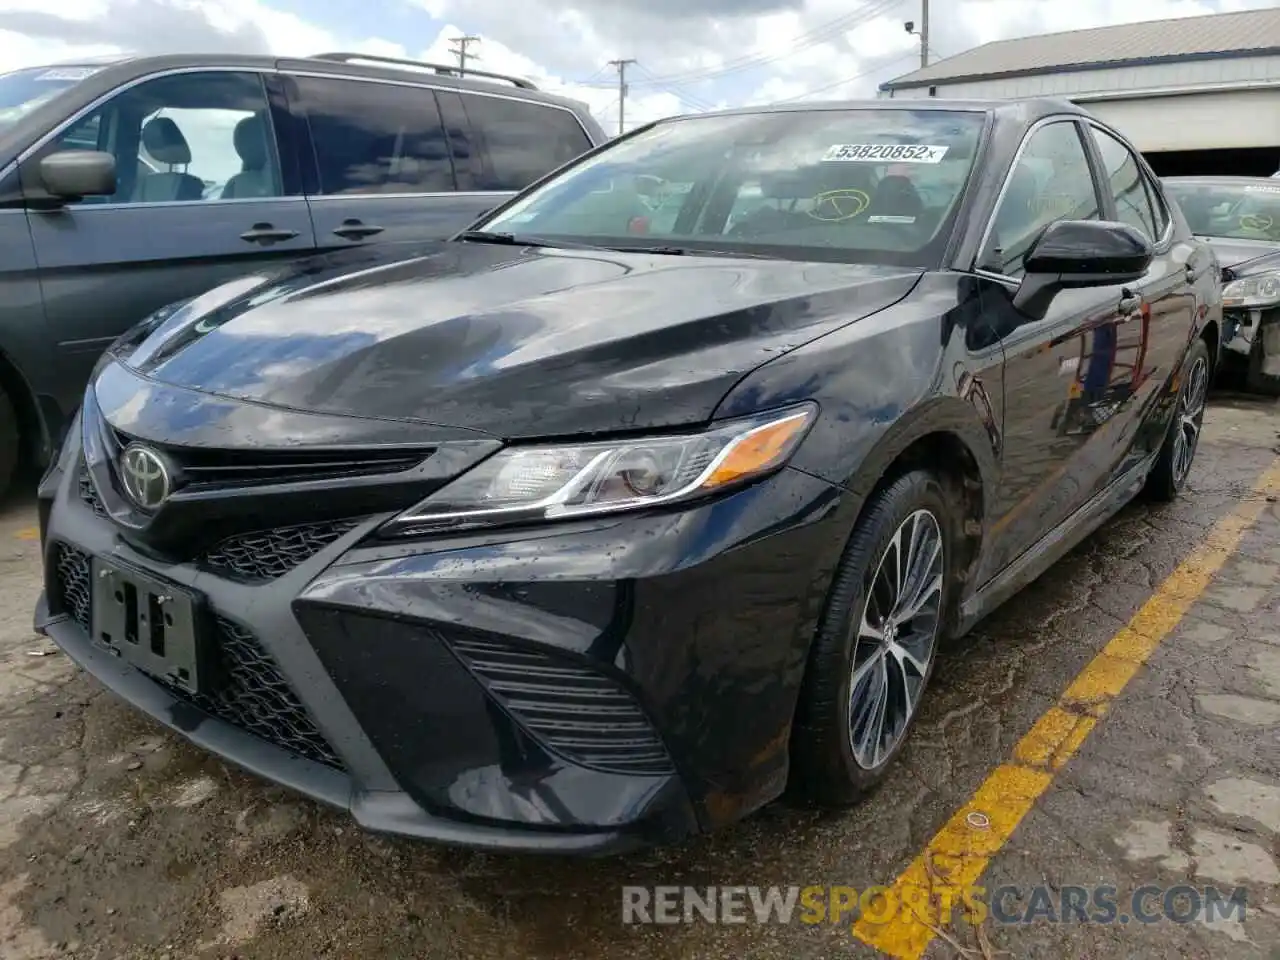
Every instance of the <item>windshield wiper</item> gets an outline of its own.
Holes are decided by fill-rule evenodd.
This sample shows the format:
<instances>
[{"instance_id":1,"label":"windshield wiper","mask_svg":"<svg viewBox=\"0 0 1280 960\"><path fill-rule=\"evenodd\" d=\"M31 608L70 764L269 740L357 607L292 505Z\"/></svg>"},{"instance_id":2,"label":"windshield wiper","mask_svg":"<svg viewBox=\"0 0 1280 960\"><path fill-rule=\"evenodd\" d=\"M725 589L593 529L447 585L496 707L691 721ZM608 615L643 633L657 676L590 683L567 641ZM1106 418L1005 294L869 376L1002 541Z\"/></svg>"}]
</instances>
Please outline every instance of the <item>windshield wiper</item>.
<instances>
[{"instance_id":1,"label":"windshield wiper","mask_svg":"<svg viewBox=\"0 0 1280 960\"><path fill-rule=\"evenodd\" d=\"M707 248L672 246L613 246L609 248L618 252L635 253L645 253L670 256L698 256L732 258L761 259L781 259L781 258L759 253L737 252Z\"/></svg>"},{"instance_id":2,"label":"windshield wiper","mask_svg":"<svg viewBox=\"0 0 1280 960\"><path fill-rule=\"evenodd\" d=\"M553 248L595 250L606 249L598 246L570 241L564 241L506 232L493 232L481 230L466 230L457 235L455 239L465 241L542 248Z\"/></svg>"}]
</instances>

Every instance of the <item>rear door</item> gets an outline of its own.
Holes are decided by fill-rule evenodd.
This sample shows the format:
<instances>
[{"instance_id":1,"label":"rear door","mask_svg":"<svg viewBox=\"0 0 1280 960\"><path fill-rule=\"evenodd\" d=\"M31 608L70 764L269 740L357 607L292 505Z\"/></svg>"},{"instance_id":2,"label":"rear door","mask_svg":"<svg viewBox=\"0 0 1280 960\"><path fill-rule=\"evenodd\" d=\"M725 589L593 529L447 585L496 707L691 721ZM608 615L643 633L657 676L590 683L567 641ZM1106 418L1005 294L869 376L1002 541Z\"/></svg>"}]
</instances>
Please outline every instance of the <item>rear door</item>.
<instances>
[{"instance_id":1,"label":"rear door","mask_svg":"<svg viewBox=\"0 0 1280 960\"><path fill-rule=\"evenodd\" d=\"M1153 409L1175 372L1194 332L1199 308L1195 283L1201 273L1212 268L1204 251L1189 238L1175 238L1172 220L1155 184L1142 163L1126 144L1096 123L1086 125L1096 150L1095 156L1105 200L1114 205L1114 218L1138 228L1154 244L1155 256L1143 279L1122 290L1124 305L1118 318L1115 358L1108 372L1108 387L1125 398L1116 413L1122 425L1112 433L1122 469L1138 462L1163 440L1163 432L1144 437L1139 435L1141 426L1151 420Z\"/></svg>"},{"instance_id":2,"label":"rear door","mask_svg":"<svg viewBox=\"0 0 1280 960\"><path fill-rule=\"evenodd\" d=\"M123 90L104 105L80 117L22 165L20 173L44 300L48 340L54 345L61 381L70 400L77 397L101 350L128 327L163 305L199 294L224 281L269 264L305 255L315 249L311 223L297 177L274 132L279 111L273 111L263 78L259 73L215 70L177 73L152 79ZM116 156L119 180L116 194L55 205L43 188L37 164L49 152L91 144Z\"/></svg>"},{"instance_id":3,"label":"rear door","mask_svg":"<svg viewBox=\"0 0 1280 960\"><path fill-rule=\"evenodd\" d=\"M327 250L372 243L403 243L444 239L467 225L481 211L495 204L493 200L458 193L451 148L434 90L423 86L356 78L299 76L289 78L290 99L309 132L311 146L308 151L308 200L319 248Z\"/></svg>"},{"instance_id":4,"label":"rear door","mask_svg":"<svg viewBox=\"0 0 1280 960\"><path fill-rule=\"evenodd\" d=\"M985 578L999 572L1088 501L1114 474L1119 456L1111 420L1127 395L1111 388L1110 370L1117 342L1122 288L1115 286L1060 291L1043 319L1031 320L1015 311L1012 301L1023 275L1022 257L1047 224L1059 219L1103 219L1104 203L1095 181L1082 127L1074 118L1057 118L1032 128L1024 141L990 224L977 272L984 278L982 297L986 314L1004 334L1004 436L1001 484L992 501L991 549Z\"/></svg>"}]
</instances>

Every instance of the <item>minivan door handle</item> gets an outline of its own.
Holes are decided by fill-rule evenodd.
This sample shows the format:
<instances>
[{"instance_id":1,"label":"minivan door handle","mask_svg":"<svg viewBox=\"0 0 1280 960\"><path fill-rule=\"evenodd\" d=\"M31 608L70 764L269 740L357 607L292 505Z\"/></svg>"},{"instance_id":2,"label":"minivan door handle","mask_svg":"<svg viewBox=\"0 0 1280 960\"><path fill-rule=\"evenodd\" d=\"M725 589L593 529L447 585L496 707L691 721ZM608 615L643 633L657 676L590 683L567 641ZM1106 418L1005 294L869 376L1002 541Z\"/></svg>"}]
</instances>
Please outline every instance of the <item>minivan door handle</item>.
<instances>
[{"instance_id":1,"label":"minivan door handle","mask_svg":"<svg viewBox=\"0 0 1280 960\"><path fill-rule=\"evenodd\" d=\"M255 223L251 229L241 234L240 238L246 242L255 243L265 246L278 242L290 240L298 236L298 232L285 229L275 228L273 224L267 222Z\"/></svg>"},{"instance_id":2,"label":"minivan door handle","mask_svg":"<svg viewBox=\"0 0 1280 960\"><path fill-rule=\"evenodd\" d=\"M360 240L383 232L385 228L381 226L366 224L355 218L350 218L343 221L342 225L332 231L337 236L350 240Z\"/></svg>"}]
</instances>

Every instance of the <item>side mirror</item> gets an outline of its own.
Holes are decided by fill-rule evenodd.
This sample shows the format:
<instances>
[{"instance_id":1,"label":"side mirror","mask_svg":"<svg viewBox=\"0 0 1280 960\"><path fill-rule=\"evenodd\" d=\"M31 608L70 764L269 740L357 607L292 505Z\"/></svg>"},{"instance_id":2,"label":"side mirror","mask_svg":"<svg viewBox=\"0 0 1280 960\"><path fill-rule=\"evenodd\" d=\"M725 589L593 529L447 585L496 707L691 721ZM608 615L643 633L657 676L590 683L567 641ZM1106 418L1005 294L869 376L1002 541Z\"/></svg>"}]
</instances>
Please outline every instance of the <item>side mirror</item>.
<instances>
[{"instance_id":1,"label":"side mirror","mask_svg":"<svg viewBox=\"0 0 1280 960\"><path fill-rule=\"evenodd\" d=\"M73 200L88 196L110 196L117 191L117 178L116 161L112 154L98 151L66 150L49 154L39 164L40 177L45 188L51 195L64 199Z\"/></svg>"},{"instance_id":2,"label":"side mirror","mask_svg":"<svg viewBox=\"0 0 1280 960\"><path fill-rule=\"evenodd\" d=\"M1126 223L1094 220L1060 220L1047 225L1023 258L1024 277L1014 298L1014 308L1036 319L1043 317L1054 296L1063 289L1116 285L1135 282L1144 276L1154 256L1153 244L1141 231Z\"/></svg>"}]
</instances>

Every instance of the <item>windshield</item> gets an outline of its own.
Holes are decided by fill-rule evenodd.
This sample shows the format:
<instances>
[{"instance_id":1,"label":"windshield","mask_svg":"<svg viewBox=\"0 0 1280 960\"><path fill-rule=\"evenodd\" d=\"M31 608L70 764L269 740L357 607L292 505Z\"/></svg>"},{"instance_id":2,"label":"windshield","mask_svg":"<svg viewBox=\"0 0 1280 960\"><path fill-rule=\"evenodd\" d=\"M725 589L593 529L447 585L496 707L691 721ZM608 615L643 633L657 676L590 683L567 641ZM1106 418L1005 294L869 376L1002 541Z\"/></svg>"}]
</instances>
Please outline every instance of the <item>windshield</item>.
<instances>
[{"instance_id":1,"label":"windshield","mask_svg":"<svg viewBox=\"0 0 1280 960\"><path fill-rule=\"evenodd\" d=\"M1250 182L1165 180L1164 186L1181 208L1193 234L1221 238L1269 241L1280 241L1280 184L1264 180Z\"/></svg>"},{"instance_id":2,"label":"windshield","mask_svg":"<svg viewBox=\"0 0 1280 960\"><path fill-rule=\"evenodd\" d=\"M650 247L666 246L797 259L887 263L926 267L936 265L948 238L986 119L981 112L893 109L795 111L689 118L665 122L615 143L520 198L481 226L485 231L603 246Z\"/></svg>"},{"instance_id":3,"label":"windshield","mask_svg":"<svg viewBox=\"0 0 1280 960\"><path fill-rule=\"evenodd\" d=\"M97 72L101 68L92 66L60 66L29 68L0 75L0 131L11 126L32 110L79 82Z\"/></svg>"}]
</instances>

